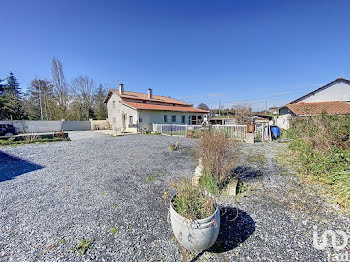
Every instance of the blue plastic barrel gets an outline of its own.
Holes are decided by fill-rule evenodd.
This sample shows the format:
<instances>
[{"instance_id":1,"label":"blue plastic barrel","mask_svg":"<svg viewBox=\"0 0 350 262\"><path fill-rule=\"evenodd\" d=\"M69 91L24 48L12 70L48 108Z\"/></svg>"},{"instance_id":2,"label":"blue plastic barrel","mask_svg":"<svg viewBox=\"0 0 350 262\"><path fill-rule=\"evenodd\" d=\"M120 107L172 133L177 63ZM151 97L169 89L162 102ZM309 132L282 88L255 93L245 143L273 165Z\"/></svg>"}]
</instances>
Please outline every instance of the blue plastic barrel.
<instances>
[{"instance_id":1,"label":"blue plastic barrel","mask_svg":"<svg viewBox=\"0 0 350 262\"><path fill-rule=\"evenodd\" d=\"M280 136L280 130L278 126L271 126L271 134L273 139L278 139Z\"/></svg>"}]
</instances>

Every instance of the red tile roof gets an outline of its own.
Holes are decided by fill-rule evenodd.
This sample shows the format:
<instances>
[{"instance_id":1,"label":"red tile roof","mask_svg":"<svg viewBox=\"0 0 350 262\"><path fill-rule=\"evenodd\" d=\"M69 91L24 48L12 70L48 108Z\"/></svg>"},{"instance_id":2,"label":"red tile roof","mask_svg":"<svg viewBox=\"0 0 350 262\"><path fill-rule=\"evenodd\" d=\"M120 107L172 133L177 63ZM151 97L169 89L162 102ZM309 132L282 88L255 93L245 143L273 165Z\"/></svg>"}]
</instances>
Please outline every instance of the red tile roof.
<instances>
[{"instance_id":1,"label":"red tile roof","mask_svg":"<svg viewBox=\"0 0 350 262\"><path fill-rule=\"evenodd\" d=\"M140 100L150 101L160 103L165 103L181 105L186 106L191 106L193 105L179 100L178 100L168 97L161 96L157 95L152 95L152 98L148 98L148 94L135 92L128 91L124 91L124 95L120 95L119 90L113 89L111 89L110 92L112 92L118 95L123 99L127 99ZM110 94L108 94L106 99L105 101L106 103L109 98Z\"/></svg>"},{"instance_id":2,"label":"red tile roof","mask_svg":"<svg viewBox=\"0 0 350 262\"><path fill-rule=\"evenodd\" d=\"M202 113L209 113L209 111L204 110L191 107L181 106L173 106L163 105L144 103L139 103L133 102L121 101L121 103L137 110L146 110L165 111L172 111L183 112Z\"/></svg>"},{"instance_id":3,"label":"red tile roof","mask_svg":"<svg viewBox=\"0 0 350 262\"><path fill-rule=\"evenodd\" d=\"M302 102L297 103L289 104L286 105L288 109L297 115L316 115L320 114L325 113L329 115L335 115L350 114L350 104L345 102L337 101L333 101L329 102L312 102L308 103Z\"/></svg>"}]
</instances>

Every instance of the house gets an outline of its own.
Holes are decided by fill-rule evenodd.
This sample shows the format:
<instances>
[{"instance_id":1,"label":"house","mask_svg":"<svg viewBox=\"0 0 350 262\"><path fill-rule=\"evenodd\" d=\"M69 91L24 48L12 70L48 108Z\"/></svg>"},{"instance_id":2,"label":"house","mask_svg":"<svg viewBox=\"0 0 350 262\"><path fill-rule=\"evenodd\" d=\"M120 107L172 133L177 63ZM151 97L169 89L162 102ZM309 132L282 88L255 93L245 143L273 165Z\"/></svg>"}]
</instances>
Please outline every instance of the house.
<instances>
[{"instance_id":1,"label":"house","mask_svg":"<svg viewBox=\"0 0 350 262\"><path fill-rule=\"evenodd\" d=\"M289 123L291 118L296 116L300 117L324 114L333 115L337 115L350 114L350 81L346 79L339 77L339 78L307 94L279 108L279 116L277 119L277 124L280 128L289 129Z\"/></svg>"},{"instance_id":2,"label":"house","mask_svg":"<svg viewBox=\"0 0 350 262\"><path fill-rule=\"evenodd\" d=\"M111 126L115 129L127 132L152 131L152 123L163 124L201 124L203 120L203 116L210 111L194 108L192 104L191 104L165 96L153 95L152 89L148 89L148 93L139 93L124 90L124 85L119 83L119 90L111 89L106 96L104 103L107 103L107 111L108 115L107 119Z\"/></svg>"}]
</instances>

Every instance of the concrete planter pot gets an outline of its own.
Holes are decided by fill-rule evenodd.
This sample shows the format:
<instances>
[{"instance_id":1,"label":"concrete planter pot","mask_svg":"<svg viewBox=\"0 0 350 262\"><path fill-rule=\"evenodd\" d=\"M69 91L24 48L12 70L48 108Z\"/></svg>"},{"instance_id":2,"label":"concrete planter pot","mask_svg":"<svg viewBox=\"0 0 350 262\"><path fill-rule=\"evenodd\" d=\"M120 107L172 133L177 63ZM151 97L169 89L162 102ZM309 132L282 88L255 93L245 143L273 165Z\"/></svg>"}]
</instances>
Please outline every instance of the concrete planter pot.
<instances>
[{"instance_id":1,"label":"concrete planter pot","mask_svg":"<svg viewBox=\"0 0 350 262\"><path fill-rule=\"evenodd\" d=\"M210 216L206 218L197 220L190 220L182 216L175 211L172 205L172 200L170 206L170 212L171 224L173 232L177 240L181 246L188 250L199 251L205 250L210 248L215 242L218 236L220 228L220 209L218 203L216 202L217 207L214 213ZM212 198L214 197L208 193Z\"/></svg>"}]
</instances>

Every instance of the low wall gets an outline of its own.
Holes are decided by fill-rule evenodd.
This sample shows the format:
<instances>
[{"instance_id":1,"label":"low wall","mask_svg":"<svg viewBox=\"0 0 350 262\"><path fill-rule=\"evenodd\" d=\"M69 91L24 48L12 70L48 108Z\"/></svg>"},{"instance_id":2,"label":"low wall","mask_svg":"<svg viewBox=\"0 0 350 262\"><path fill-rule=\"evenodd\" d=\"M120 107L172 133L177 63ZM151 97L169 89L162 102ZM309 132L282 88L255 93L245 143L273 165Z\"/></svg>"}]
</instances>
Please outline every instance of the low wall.
<instances>
[{"instance_id":1,"label":"low wall","mask_svg":"<svg viewBox=\"0 0 350 262\"><path fill-rule=\"evenodd\" d=\"M91 120L90 122L91 126L91 130L103 130L110 129L110 126L108 121L106 120Z\"/></svg>"},{"instance_id":2,"label":"low wall","mask_svg":"<svg viewBox=\"0 0 350 262\"><path fill-rule=\"evenodd\" d=\"M105 120L80 121L63 121L55 120L51 121L29 120L14 120L12 121L0 121L0 124L12 124L18 129L20 133L28 133L57 132L62 130L69 131L80 131L95 130L95 122L99 123L99 125L104 127L103 129L109 128L108 122Z\"/></svg>"}]
</instances>

